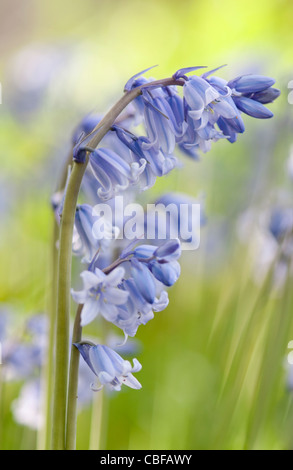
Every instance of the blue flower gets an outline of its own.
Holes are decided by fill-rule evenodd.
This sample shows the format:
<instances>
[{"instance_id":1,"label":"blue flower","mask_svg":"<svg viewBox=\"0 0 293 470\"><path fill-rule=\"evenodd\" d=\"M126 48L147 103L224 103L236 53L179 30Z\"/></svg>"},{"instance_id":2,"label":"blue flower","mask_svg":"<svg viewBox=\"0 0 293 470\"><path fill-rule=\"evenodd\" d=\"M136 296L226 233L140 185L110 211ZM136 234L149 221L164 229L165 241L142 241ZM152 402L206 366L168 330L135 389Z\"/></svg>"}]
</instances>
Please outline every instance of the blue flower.
<instances>
[{"instance_id":1,"label":"blue flower","mask_svg":"<svg viewBox=\"0 0 293 470\"><path fill-rule=\"evenodd\" d=\"M145 106L144 113L145 123L148 139L150 143L144 147L148 148L152 147L158 150L161 149L164 154L172 154L175 148L176 140L182 136L188 126L184 120L183 107L183 99L170 87L166 87L165 90L159 89L144 92L144 102Z\"/></svg>"},{"instance_id":2,"label":"blue flower","mask_svg":"<svg viewBox=\"0 0 293 470\"><path fill-rule=\"evenodd\" d=\"M168 262L177 260L181 255L181 245L178 239L173 239L175 240L169 240L160 246L156 249L153 255L159 263L166 263Z\"/></svg>"},{"instance_id":3,"label":"blue flower","mask_svg":"<svg viewBox=\"0 0 293 470\"><path fill-rule=\"evenodd\" d=\"M131 268L132 276L136 284L138 289L145 300L151 304L154 302L156 285L155 284L154 278L166 286L172 286L178 279L180 275L180 266L177 260L181 253L180 244L179 240L170 240L158 247L144 245L135 249L134 252L135 257L131 261Z\"/></svg>"},{"instance_id":4,"label":"blue flower","mask_svg":"<svg viewBox=\"0 0 293 470\"><path fill-rule=\"evenodd\" d=\"M178 279L180 275L180 265L177 261L173 261L168 263L162 264L155 260L149 262L148 266L155 278L163 284L169 287L173 285Z\"/></svg>"},{"instance_id":5,"label":"blue flower","mask_svg":"<svg viewBox=\"0 0 293 470\"><path fill-rule=\"evenodd\" d=\"M137 182L140 175L144 170L146 162L145 159L139 163L131 161L126 161L111 149L107 148L99 148L90 154L90 164L93 172L100 185L97 191L99 197L106 200L115 196L115 194L128 188L130 184L133 184Z\"/></svg>"},{"instance_id":6,"label":"blue flower","mask_svg":"<svg viewBox=\"0 0 293 470\"><path fill-rule=\"evenodd\" d=\"M80 304L84 304L81 315L81 327L86 325L99 315L101 315L110 322L114 320L118 313L117 306L125 303L128 297L128 293L117 287L124 275L124 269L121 267L117 267L108 274L106 274L96 267L94 272L88 271L83 271L81 274L84 286L83 290L77 291L71 290L72 296L75 301Z\"/></svg>"},{"instance_id":7,"label":"blue flower","mask_svg":"<svg viewBox=\"0 0 293 470\"><path fill-rule=\"evenodd\" d=\"M100 249L104 250L109 244L110 239L114 232L114 230L110 222L105 219L103 222L106 231L105 238L101 239L98 238L93 231L93 227L95 223L99 218L97 215L93 215L93 208L87 204L77 205L75 220L75 227L76 233L73 240L73 252L77 255L83 255L82 261L85 262L90 263L96 253Z\"/></svg>"},{"instance_id":8,"label":"blue flower","mask_svg":"<svg viewBox=\"0 0 293 470\"><path fill-rule=\"evenodd\" d=\"M287 235L292 232L293 226L293 209L289 207L277 207L272 210L270 217L269 224L268 228L270 232L279 243Z\"/></svg>"},{"instance_id":9,"label":"blue flower","mask_svg":"<svg viewBox=\"0 0 293 470\"><path fill-rule=\"evenodd\" d=\"M269 88L275 84L275 80L271 78L262 75L246 74L248 75L243 75L236 78L228 82L228 86L233 90L234 89L239 93L249 93L260 92Z\"/></svg>"},{"instance_id":10,"label":"blue flower","mask_svg":"<svg viewBox=\"0 0 293 470\"><path fill-rule=\"evenodd\" d=\"M250 98L259 102L263 104L268 104L273 102L276 98L280 96L280 90L271 87L271 88L258 92L250 94L249 95Z\"/></svg>"},{"instance_id":11,"label":"blue flower","mask_svg":"<svg viewBox=\"0 0 293 470\"><path fill-rule=\"evenodd\" d=\"M273 113L268 109L261 103L260 102L250 98L248 98L244 96L234 96L233 98L236 105L238 109L246 114L255 118L261 119L265 119L273 117Z\"/></svg>"},{"instance_id":12,"label":"blue flower","mask_svg":"<svg viewBox=\"0 0 293 470\"><path fill-rule=\"evenodd\" d=\"M147 302L138 288L134 279L130 278L131 279L124 280L121 286L122 289L129 293L128 299L126 303L118 307L118 315L113 322L116 326L123 330L126 337L135 335L139 326L143 324L144 325L149 321L154 318L154 312L158 312L164 310L169 302L167 291L163 290L155 296L154 301L151 303Z\"/></svg>"},{"instance_id":13,"label":"blue flower","mask_svg":"<svg viewBox=\"0 0 293 470\"><path fill-rule=\"evenodd\" d=\"M178 239L168 240L157 247L153 245L139 245L138 247L134 248L133 253L136 258L140 259L140 258L145 260L150 259L150 260L155 259L161 263L165 263L176 260L180 257L181 253L181 245Z\"/></svg>"},{"instance_id":14,"label":"blue flower","mask_svg":"<svg viewBox=\"0 0 293 470\"><path fill-rule=\"evenodd\" d=\"M140 263L137 259L133 258L131 261L131 274L136 284L137 288L144 299L151 305L155 301L156 289L155 283L153 277L150 272L148 268L144 263Z\"/></svg>"},{"instance_id":15,"label":"blue flower","mask_svg":"<svg viewBox=\"0 0 293 470\"><path fill-rule=\"evenodd\" d=\"M154 146L147 137L143 136L137 137L133 134L122 129L114 125L113 130L115 131L118 138L121 143L130 150L133 162L136 162L137 166L144 164L143 170L139 175L139 188L143 190L149 189L156 182L156 177L160 177L168 173L177 166L177 158L173 155L164 153L161 149Z\"/></svg>"},{"instance_id":16,"label":"blue flower","mask_svg":"<svg viewBox=\"0 0 293 470\"><path fill-rule=\"evenodd\" d=\"M99 383L95 385L92 383L92 389L96 391L100 390L103 386L107 385L112 390L120 391L123 384L134 389L140 389L141 385L132 374L141 370L141 365L137 359L133 359L133 367L129 361L125 360L116 352L107 346L98 344L97 345L87 342L83 342L74 344L79 351L85 361L93 372L98 378Z\"/></svg>"},{"instance_id":17,"label":"blue flower","mask_svg":"<svg viewBox=\"0 0 293 470\"><path fill-rule=\"evenodd\" d=\"M236 78L228 82L228 86L232 89L232 95L234 102L239 110L255 118L261 119L265 119L273 117L273 113L264 106L264 104L271 103L279 96L280 91L271 87L276 83L274 79L260 75L252 75L244 75Z\"/></svg>"},{"instance_id":18,"label":"blue flower","mask_svg":"<svg viewBox=\"0 0 293 470\"><path fill-rule=\"evenodd\" d=\"M215 100L220 97L220 93L205 80L203 78L195 76L191 76L185 83L183 87L184 98L188 106L188 114L195 120L201 119L203 113L206 107Z\"/></svg>"}]
</instances>

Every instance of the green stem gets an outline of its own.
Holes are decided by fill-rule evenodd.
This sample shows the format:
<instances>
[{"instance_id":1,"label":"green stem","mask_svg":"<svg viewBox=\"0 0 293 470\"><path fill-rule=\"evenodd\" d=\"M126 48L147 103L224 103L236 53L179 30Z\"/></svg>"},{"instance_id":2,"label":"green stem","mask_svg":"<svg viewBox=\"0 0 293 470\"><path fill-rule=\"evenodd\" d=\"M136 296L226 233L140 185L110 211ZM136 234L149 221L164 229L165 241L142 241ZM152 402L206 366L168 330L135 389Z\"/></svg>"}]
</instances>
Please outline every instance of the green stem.
<instances>
[{"instance_id":1,"label":"green stem","mask_svg":"<svg viewBox=\"0 0 293 470\"><path fill-rule=\"evenodd\" d=\"M49 312L49 323L47 360L44 372L44 401L43 406L45 419L43 428L38 435L38 449L41 450L45 449L46 450L50 449L51 445L52 415L53 377L54 379L54 356L55 334L56 310L57 274L58 251L56 246L59 236L59 228L56 220L54 216L51 252L51 288L48 312Z\"/></svg>"},{"instance_id":2,"label":"green stem","mask_svg":"<svg viewBox=\"0 0 293 470\"><path fill-rule=\"evenodd\" d=\"M72 344L71 348L70 367L69 377L68 400L67 421L66 425L67 429L66 434L66 450L74 450L76 446L76 432L77 410L78 388L78 382L79 360L80 355L78 349ZM75 319L72 338L72 343L76 343L81 341L82 337L82 328L80 323L81 317L81 313L83 306L81 303L78 307Z\"/></svg>"},{"instance_id":3,"label":"green stem","mask_svg":"<svg viewBox=\"0 0 293 470\"><path fill-rule=\"evenodd\" d=\"M92 409L91 426L90 435L89 450L100 450L101 448L102 425L103 419L103 408L104 394L103 390L95 393L93 397L92 404Z\"/></svg>"},{"instance_id":4,"label":"green stem","mask_svg":"<svg viewBox=\"0 0 293 470\"><path fill-rule=\"evenodd\" d=\"M52 404L54 385L54 366L56 337L56 308L57 292L58 254L57 243L59 239L59 226L56 219L55 214L53 214L53 223L51 247L51 273L50 271L51 287L48 311L49 328L48 339L48 344L47 361L44 373L44 402L43 406L45 419L44 422L44 426L38 436L38 449L42 450L43 449L47 450L51 448L52 426ZM57 183L56 192L60 192L64 190L68 174L68 170L69 166L72 166L72 155L73 149L71 149L65 161L58 184Z\"/></svg>"},{"instance_id":5,"label":"green stem","mask_svg":"<svg viewBox=\"0 0 293 470\"><path fill-rule=\"evenodd\" d=\"M74 163L67 188L62 215L60 231L58 270L57 308L56 335L56 352L54 393L53 414L52 441L52 449L65 449L65 434L66 414L68 371L69 347L70 296L71 278L72 244L73 230L77 200L82 179L87 165L87 161L83 163Z\"/></svg>"}]
</instances>

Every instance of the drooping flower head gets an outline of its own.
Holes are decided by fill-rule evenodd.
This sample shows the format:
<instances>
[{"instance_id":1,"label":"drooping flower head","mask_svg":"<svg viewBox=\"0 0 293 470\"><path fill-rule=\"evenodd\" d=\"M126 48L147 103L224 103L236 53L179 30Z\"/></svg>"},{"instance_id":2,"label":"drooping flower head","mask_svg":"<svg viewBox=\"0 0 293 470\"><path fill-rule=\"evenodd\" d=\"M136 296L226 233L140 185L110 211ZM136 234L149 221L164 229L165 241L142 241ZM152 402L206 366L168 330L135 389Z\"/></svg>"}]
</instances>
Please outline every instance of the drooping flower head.
<instances>
[{"instance_id":1,"label":"drooping flower head","mask_svg":"<svg viewBox=\"0 0 293 470\"><path fill-rule=\"evenodd\" d=\"M131 374L141 370L141 365L137 359L133 359L133 367L128 360L124 360L117 352L105 345L96 344L96 345L88 342L74 343L85 361L93 372L98 377L99 385L92 384L92 390L99 391L105 384L112 390L120 391L123 384L134 389L140 389L141 385L136 378Z\"/></svg>"}]
</instances>

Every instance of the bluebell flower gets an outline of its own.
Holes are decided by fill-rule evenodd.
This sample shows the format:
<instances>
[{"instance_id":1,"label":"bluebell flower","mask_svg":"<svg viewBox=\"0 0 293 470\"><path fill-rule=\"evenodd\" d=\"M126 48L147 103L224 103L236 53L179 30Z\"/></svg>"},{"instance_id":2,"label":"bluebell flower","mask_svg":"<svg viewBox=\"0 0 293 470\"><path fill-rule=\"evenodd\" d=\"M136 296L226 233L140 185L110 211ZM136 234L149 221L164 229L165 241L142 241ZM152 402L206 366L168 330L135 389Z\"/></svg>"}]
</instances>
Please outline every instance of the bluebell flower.
<instances>
[{"instance_id":1,"label":"bluebell flower","mask_svg":"<svg viewBox=\"0 0 293 470\"><path fill-rule=\"evenodd\" d=\"M97 377L99 382L98 384L92 384L92 389L96 391L100 390L103 386L107 386L112 390L120 391L123 384L134 389L140 389L141 385L132 374L141 370L141 365L137 359L133 359L133 367L128 360L124 360L117 352L107 346L98 344L98 346L88 342L74 343L85 361L93 372Z\"/></svg>"},{"instance_id":2,"label":"bluebell flower","mask_svg":"<svg viewBox=\"0 0 293 470\"><path fill-rule=\"evenodd\" d=\"M238 109L246 114L259 119L265 119L273 117L273 113L263 105L272 102L280 95L280 91L271 87L276 83L274 79L260 75L252 75L244 75L236 78L228 82L228 86L232 89L232 97Z\"/></svg>"},{"instance_id":3,"label":"bluebell flower","mask_svg":"<svg viewBox=\"0 0 293 470\"><path fill-rule=\"evenodd\" d=\"M113 128L120 142L130 150L133 161L138 165L144 164L144 171L141 172L139 176L139 188L142 190L150 189L156 181L156 177L160 177L168 173L177 166L177 158L172 154L164 153L161 149L154 146L147 137L143 136L137 137L131 133L126 131L119 127L116 126Z\"/></svg>"},{"instance_id":4,"label":"bluebell flower","mask_svg":"<svg viewBox=\"0 0 293 470\"><path fill-rule=\"evenodd\" d=\"M82 204L77 206L75 218L75 230L73 242L73 253L80 256L83 255L82 261L85 262L90 263L97 251L100 250L104 251L109 245L110 241L115 235L115 229L110 222L104 217L102 217L104 229L103 238L94 232L94 224L101 218L93 213L93 207L87 204Z\"/></svg>"},{"instance_id":5,"label":"bluebell flower","mask_svg":"<svg viewBox=\"0 0 293 470\"><path fill-rule=\"evenodd\" d=\"M114 320L118 313L117 306L126 303L129 294L116 286L122 281L125 272L122 267L117 267L108 274L106 274L98 268L95 268L94 272L88 271L83 271L81 274L84 286L82 291L77 291L71 290L73 299L79 304L84 304L81 315L81 327L86 325L99 315L101 315L110 322Z\"/></svg>"},{"instance_id":6,"label":"bluebell flower","mask_svg":"<svg viewBox=\"0 0 293 470\"><path fill-rule=\"evenodd\" d=\"M140 258L145 260L149 259L151 260L155 259L160 263L165 263L176 260L180 257L181 253L181 245L179 239L175 239L171 240L167 240L159 246L149 245L140 245L134 248L133 253L136 258L140 259Z\"/></svg>"},{"instance_id":7,"label":"bluebell flower","mask_svg":"<svg viewBox=\"0 0 293 470\"><path fill-rule=\"evenodd\" d=\"M204 79L196 76L192 76L184 83L183 90L184 98L188 106L188 114L195 120L201 119L203 113L206 107L211 103L220 97L220 93Z\"/></svg>"},{"instance_id":8,"label":"bluebell flower","mask_svg":"<svg viewBox=\"0 0 293 470\"><path fill-rule=\"evenodd\" d=\"M277 98L280 96L280 90L272 87L269 87L271 88L262 91L251 93L247 96L250 98L259 102L263 104L267 104L271 103Z\"/></svg>"},{"instance_id":9,"label":"bluebell flower","mask_svg":"<svg viewBox=\"0 0 293 470\"><path fill-rule=\"evenodd\" d=\"M129 295L126 303L118 307L118 315L112 323L124 331L126 339L129 336L133 337L136 333L139 326L141 325L145 325L154 318L154 312L158 312L164 310L168 305L169 301L167 292L164 289L157 293L152 303L147 302L139 290L134 279L130 278L131 279L124 280L121 286Z\"/></svg>"},{"instance_id":10,"label":"bluebell flower","mask_svg":"<svg viewBox=\"0 0 293 470\"><path fill-rule=\"evenodd\" d=\"M143 96L145 105L144 113L145 123L149 144L144 147L148 148L152 147L158 150L161 149L164 154L172 154L175 148L176 142L183 135L187 128L187 124L184 119L183 106L183 100L172 87L166 87L165 88L145 91Z\"/></svg>"},{"instance_id":11,"label":"bluebell flower","mask_svg":"<svg viewBox=\"0 0 293 470\"><path fill-rule=\"evenodd\" d=\"M0 311L0 336L2 359L3 376L6 381L18 381L32 376L39 371L45 357L47 342L47 317L43 314L35 315L29 319L23 329L23 336L19 337L19 331L15 331L15 324L19 324L19 318L16 318L14 313L9 307L5 307L4 312Z\"/></svg>"},{"instance_id":12,"label":"bluebell flower","mask_svg":"<svg viewBox=\"0 0 293 470\"><path fill-rule=\"evenodd\" d=\"M155 283L153 277L150 272L148 268L144 263L140 263L137 259L131 259L131 274L140 293L147 302L151 304L155 301L156 289Z\"/></svg>"},{"instance_id":13,"label":"bluebell flower","mask_svg":"<svg viewBox=\"0 0 293 470\"><path fill-rule=\"evenodd\" d=\"M233 98L236 105L238 109L246 114L255 118L261 119L265 119L273 117L273 113L268 109L261 103L257 101L250 98L248 98L244 96L234 96Z\"/></svg>"},{"instance_id":14,"label":"bluebell flower","mask_svg":"<svg viewBox=\"0 0 293 470\"><path fill-rule=\"evenodd\" d=\"M148 80L143 77L141 77L141 75L150 70L156 67L158 65L155 65L143 70L143 71L137 73L130 78L127 82L124 87L124 91L129 91L134 88L140 85L141 84L140 82L142 78L145 83Z\"/></svg>"},{"instance_id":15,"label":"bluebell flower","mask_svg":"<svg viewBox=\"0 0 293 470\"><path fill-rule=\"evenodd\" d=\"M173 239L175 240L169 240L160 246L155 250L153 255L159 263L165 263L177 260L181 255L181 245L179 240L177 239Z\"/></svg>"},{"instance_id":16,"label":"bluebell flower","mask_svg":"<svg viewBox=\"0 0 293 470\"><path fill-rule=\"evenodd\" d=\"M155 278L163 284L169 287L176 283L180 275L181 270L180 265L177 261L174 261L167 263L162 264L155 260L148 262L148 266Z\"/></svg>"},{"instance_id":17,"label":"bluebell flower","mask_svg":"<svg viewBox=\"0 0 293 470\"><path fill-rule=\"evenodd\" d=\"M90 163L92 170L100 185L97 191L99 197L106 200L111 198L121 191L126 190L130 184L135 184L138 180L139 177L144 170L146 162L145 160L141 161L140 164L132 161L130 162L123 160L119 155L108 148L99 148L90 154Z\"/></svg>"},{"instance_id":18,"label":"bluebell flower","mask_svg":"<svg viewBox=\"0 0 293 470\"><path fill-rule=\"evenodd\" d=\"M135 257L131 261L131 268L132 276L140 292L146 301L152 304L155 298L156 286L153 277L166 286L172 286L178 279L180 275L180 265L177 260L181 253L179 240L170 240L158 247L144 245L135 249L134 252ZM149 272L153 275L154 276L150 276Z\"/></svg>"},{"instance_id":19,"label":"bluebell flower","mask_svg":"<svg viewBox=\"0 0 293 470\"><path fill-rule=\"evenodd\" d=\"M242 75L228 82L228 86L233 90L235 90L239 93L249 93L260 92L267 89L271 87L275 84L275 80L269 77L261 75L248 74L246 75Z\"/></svg>"},{"instance_id":20,"label":"bluebell flower","mask_svg":"<svg viewBox=\"0 0 293 470\"><path fill-rule=\"evenodd\" d=\"M269 231L278 242L282 241L286 235L289 235L293 230L293 209L290 207L277 207L272 210L270 215L268 227Z\"/></svg>"}]
</instances>

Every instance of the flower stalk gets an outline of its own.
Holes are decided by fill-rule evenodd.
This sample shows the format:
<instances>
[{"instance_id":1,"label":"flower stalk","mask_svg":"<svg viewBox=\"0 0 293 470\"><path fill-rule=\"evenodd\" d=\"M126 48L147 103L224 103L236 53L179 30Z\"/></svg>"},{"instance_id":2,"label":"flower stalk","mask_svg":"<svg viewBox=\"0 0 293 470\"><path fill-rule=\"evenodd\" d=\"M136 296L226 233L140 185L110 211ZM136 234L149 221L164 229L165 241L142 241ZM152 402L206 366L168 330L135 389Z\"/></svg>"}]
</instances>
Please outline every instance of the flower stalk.
<instances>
[{"instance_id":1,"label":"flower stalk","mask_svg":"<svg viewBox=\"0 0 293 470\"><path fill-rule=\"evenodd\" d=\"M78 196L83 176L85 172L88 160L88 150L84 162L74 162L68 184L65 196L61 220L59 244L58 274L57 285L57 304L56 325L55 376L53 406L52 441L52 449L59 450L66 448L66 425L67 403L69 351L69 331L70 309L71 270L72 260L72 240L75 215ZM142 85L126 92L122 97L110 110L91 133L87 137L87 148L96 148L102 139L111 128L117 118L127 105L141 94ZM180 84L180 80L170 78L163 80L154 82L154 87ZM75 439L75 433L71 432L69 445L71 448ZM69 415L73 417L75 412L71 410ZM74 371L78 366L78 364L74 364Z\"/></svg>"}]
</instances>

